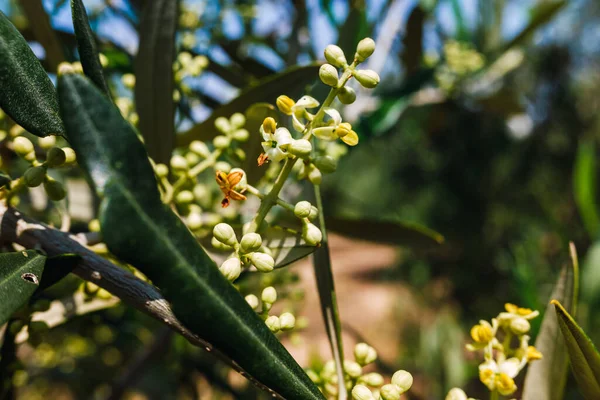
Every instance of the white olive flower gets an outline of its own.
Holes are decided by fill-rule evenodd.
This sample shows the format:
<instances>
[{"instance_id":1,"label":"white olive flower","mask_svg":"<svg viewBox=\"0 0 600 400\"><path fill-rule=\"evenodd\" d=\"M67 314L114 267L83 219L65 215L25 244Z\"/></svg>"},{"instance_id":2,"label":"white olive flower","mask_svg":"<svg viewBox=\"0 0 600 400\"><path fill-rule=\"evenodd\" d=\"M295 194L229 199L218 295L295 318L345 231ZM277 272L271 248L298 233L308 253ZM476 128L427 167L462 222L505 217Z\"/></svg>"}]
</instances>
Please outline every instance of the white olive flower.
<instances>
[{"instance_id":1,"label":"white olive flower","mask_svg":"<svg viewBox=\"0 0 600 400\"><path fill-rule=\"evenodd\" d=\"M293 139L288 129L283 127L276 129L274 133L267 133L261 124L260 131L263 138L262 146L264 151L268 158L274 162L279 162L288 156L287 151Z\"/></svg>"},{"instance_id":2,"label":"white olive flower","mask_svg":"<svg viewBox=\"0 0 600 400\"><path fill-rule=\"evenodd\" d=\"M305 95L296 102L291 108L294 129L299 132L303 132L305 130L305 126L301 119L305 117L306 110L318 107L320 104L316 99L310 96Z\"/></svg>"},{"instance_id":3,"label":"white olive flower","mask_svg":"<svg viewBox=\"0 0 600 400\"><path fill-rule=\"evenodd\" d=\"M523 366L523 362L517 358L513 357L499 363L493 360L486 361L479 366L479 375L481 382L485 384L490 391L497 390L501 395L508 396L515 392L517 388L513 378L519 373Z\"/></svg>"}]
</instances>

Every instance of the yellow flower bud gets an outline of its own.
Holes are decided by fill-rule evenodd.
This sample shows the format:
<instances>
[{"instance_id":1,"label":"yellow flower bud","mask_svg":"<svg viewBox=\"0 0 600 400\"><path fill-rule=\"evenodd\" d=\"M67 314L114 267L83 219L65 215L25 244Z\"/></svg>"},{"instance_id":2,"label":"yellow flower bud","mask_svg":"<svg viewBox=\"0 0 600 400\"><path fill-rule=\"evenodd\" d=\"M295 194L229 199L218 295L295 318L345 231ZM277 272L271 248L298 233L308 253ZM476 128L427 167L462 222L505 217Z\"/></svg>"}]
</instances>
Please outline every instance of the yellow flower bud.
<instances>
[{"instance_id":1,"label":"yellow flower bud","mask_svg":"<svg viewBox=\"0 0 600 400\"><path fill-rule=\"evenodd\" d=\"M283 113L287 115L291 115L292 114L292 110L291 109L295 104L295 103L292 99L287 96L283 95L282 95L277 98L276 103L277 106L279 110Z\"/></svg>"},{"instance_id":2,"label":"yellow flower bud","mask_svg":"<svg viewBox=\"0 0 600 400\"><path fill-rule=\"evenodd\" d=\"M362 374L362 367L356 362L348 360L344 360L343 363L343 367L344 371L350 378L355 379L359 378Z\"/></svg>"},{"instance_id":3,"label":"yellow flower bud","mask_svg":"<svg viewBox=\"0 0 600 400\"><path fill-rule=\"evenodd\" d=\"M249 256L251 263L255 266L258 271L263 272L269 272L273 270L275 262L272 256L264 253L258 252L254 252Z\"/></svg>"},{"instance_id":4,"label":"yellow flower bud","mask_svg":"<svg viewBox=\"0 0 600 400\"><path fill-rule=\"evenodd\" d=\"M354 352L355 360L360 364L364 366L371 363L377 359L377 353L374 348L365 343L359 343L354 347Z\"/></svg>"},{"instance_id":5,"label":"yellow flower bud","mask_svg":"<svg viewBox=\"0 0 600 400\"><path fill-rule=\"evenodd\" d=\"M191 231L196 231L202 227L203 223L202 218L202 216L200 212L191 212L186 218L186 224Z\"/></svg>"},{"instance_id":6,"label":"yellow flower bud","mask_svg":"<svg viewBox=\"0 0 600 400\"><path fill-rule=\"evenodd\" d=\"M187 205L193 202L194 201L194 197L192 192L188 190L182 190L177 194L175 198L175 202L179 205Z\"/></svg>"},{"instance_id":7,"label":"yellow flower bud","mask_svg":"<svg viewBox=\"0 0 600 400\"><path fill-rule=\"evenodd\" d=\"M66 157L65 164L67 164L67 165L75 163L76 159L76 154L74 150L72 148L68 147L63 147L62 149L64 152Z\"/></svg>"},{"instance_id":8,"label":"yellow flower bud","mask_svg":"<svg viewBox=\"0 0 600 400\"><path fill-rule=\"evenodd\" d=\"M243 127L246 122L246 119L243 113L234 113L230 118L230 122L233 128L236 129Z\"/></svg>"},{"instance_id":9,"label":"yellow flower bud","mask_svg":"<svg viewBox=\"0 0 600 400\"><path fill-rule=\"evenodd\" d=\"M21 136L14 138L13 144L13 148L14 150L19 156L24 157L28 155L35 150L32 142L27 138L22 136Z\"/></svg>"},{"instance_id":10,"label":"yellow flower bud","mask_svg":"<svg viewBox=\"0 0 600 400\"><path fill-rule=\"evenodd\" d=\"M494 337L492 329L490 325L486 324L480 324L473 326L470 332L472 339L477 343L482 344L486 344L490 342Z\"/></svg>"},{"instance_id":11,"label":"yellow flower bud","mask_svg":"<svg viewBox=\"0 0 600 400\"><path fill-rule=\"evenodd\" d=\"M249 139L249 134L248 130L244 129L238 129L232 133L232 138L237 141L240 142L244 142Z\"/></svg>"},{"instance_id":12,"label":"yellow flower bud","mask_svg":"<svg viewBox=\"0 0 600 400\"><path fill-rule=\"evenodd\" d=\"M240 250L244 253L249 253L257 251L261 247L262 243L262 239L260 235L256 233L246 233L242 238L240 242Z\"/></svg>"},{"instance_id":13,"label":"yellow flower bud","mask_svg":"<svg viewBox=\"0 0 600 400\"><path fill-rule=\"evenodd\" d=\"M351 130L347 135L341 138L342 141L346 144L350 146L355 146L358 144L359 140L358 134L355 131Z\"/></svg>"},{"instance_id":14,"label":"yellow flower bud","mask_svg":"<svg viewBox=\"0 0 600 400\"><path fill-rule=\"evenodd\" d=\"M325 57L328 62L339 68L344 68L348 65L343 50L339 47L335 45L329 45L325 48L324 53Z\"/></svg>"},{"instance_id":15,"label":"yellow flower bud","mask_svg":"<svg viewBox=\"0 0 600 400\"><path fill-rule=\"evenodd\" d=\"M339 79L338 71L333 65L329 64L323 64L320 68L319 72L319 76L322 82L327 85L333 87L337 87Z\"/></svg>"},{"instance_id":16,"label":"yellow flower bud","mask_svg":"<svg viewBox=\"0 0 600 400\"><path fill-rule=\"evenodd\" d=\"M293 329L295 326L295 318L293 314L289 313L284 313L279 316L280 325L280 329L284 331Z\"/></svg>"},{"instance_id":17,"label":"yellow flower bud","mask_svg":"<svg viewBox=\"0 0 600 400\"><path fill-rule=\"evenodd\" d=\"M362 376L358 381L363 382L372 387L378 387L384 384L384 380L383 376L378 373L372 372L374 373L369 373Z\"/></svg>"},{"instance_id":18,"label":"yellow flower bud","mask_svg":"<svg viewBox=\"0 0 600 400\"><path fill-rule=\"evenodd\" d=\"M510 328L515 334L520 335L527 333L528 333L531 327L529 321L524 318L518 317L520 318L515 318L511 320L510 324Z\"/></svg>"},{"instance_id":19,"label":"yellow flower bud","mask_svg":"<svg viewBox=\"0 0 600 400\"><path fill-rule=\"evenodd\" d=\"M274 333L278 332L281 328L280 321L278 317L276 316L269 316L265 321L265 323L270 330Z\"/></svg>"},{"instance_id":20,"label":"yellow flower bud","mask_svg":"<svg viewBox=\"0 0 600 400\"><path fill-rule=\"evenodd\" d=\"M277 124L274 118L270 117L266 117L268 118L265 118L262 124L263 129L265 133L271 134L275 132ZM282 97L287 97L285 96L280 96L278 99Z\"/></svg>"},{"instance_id":21,"label":"yellow flower bud","mask_svg":"<svg viewBox=\"0 0 600 400\"><path fill-rule=\"evenodd\" d=\"M353 104L356 99L356 92L352 88L344 86L339 91L337 95L338 98L342 104Z\"/></svg>"},{"instance_id":22,"label":"yellow flower bud","mask_svg":"<svg viewBox=\"0 0 600 400\"><path fill-rule=\"evenodd\" d=\"M51 168L56 167L63 165L66 161L66 154L62 149L57 147L52 147L47 153L46 161L46 165Z\"/></svg>"},{"instance_id":23,"label":"yellow flower bud","mask_svg":"<svg viewBox=\"0 0 600 400\"><path fill-rule=\"evenodd\" d=\"M261 298L262 302L266 303L271 304L275 303L277 299L277 293L275 288L271 286L264 288L261 294Z\"/></svg>"},{"instance_id":24,"label":"yellow flower bud","mask_svg":"<svg viewBox=\"0 0 600 400\"><path fill-rule=\"evenodd\" d=\"M399 387L402 393L406 392L412 387L413 381L413 376L408 372L404 370L399 370L394 373L392 377L391 382Z\"/></svg>"},{"instance_id":25,"label":"yellow flower bud","mask_svg":"<svg viewBox=\"0 0 600 400\"><path fill-rule=\"evenodd\" d=\"M213 236L220 242L225 244L229 246L233 246L237 243L237 239L235 233L233 229L229 224L225 223L218 223L213 229Z\"/></svg>"},{"instance_id":26,"label":"yellow flower bud","mask_svg":"<svg viewBox=\"0 0 600 400\"><path fill-rule=\"evenodd\" d=\"M38 166L36 167L31 167L24 173L23 177L25 184L29 187L36 187L42 184L46 176L46 168L42 166Z\"/></svg>"},{"instance_id":27,"label":"yellow flower bud","mask_svg":"<svg viewBox=\"0 0 600 400\"><path fill-rule=\"evenodd\" d=\"M541 352L538 350L533 346L528 346L526 353L526 357L528 361L531 361L540 359L543 357Z\"/></svg>"},{"instance_id":28,"label":"yellow flower bud","mask_svg":"<svg viewBox=\"0 0 600 400\"><path fill-rule=\"evenodd\" d=\"M231 141L229 137L222 135L217 135L213 140L213 145L218 149L225 149L229 146Z\"/></svg>"},{"instance_id":29,"label":"yellow flower bud","mask_svg":"<svg viewBox=\"0 0 600 400\"><path fill-rule=\"evenodd\" d=\"M223 117L219 117L215 120L215 124L214 122L216 128L223 133L227 133L231 130L231 126L229 121L227 118Z\"/></svg>"},{"instance_id":30,"label":"yellow flower bud","mask_svg":"<svg viewBox=\"0 0 600 400\"><path fill-rule=\"evenodd\" d=\"M233 249L233 247L225 244L221 242L214 237L213 236L211 240L211 244L216 250L225 251L229 251Z\"/></svg>"},{"instance_id":31,"label":"yellow flower bud","mask_svg":"<svg viewBox=\"0 0 600 400\"><path fill-rule=\"evenodd\" d=\"M128 89L133 89L135 85L136 81L136 79L134 75L130 73L126 73L121 77L121 81L125 87L130 88Z\"/></svg>"},{"instance_id":32,"label":"yellow flower bud","mask_svg":"<svg viewBox=\"0 0 600 400\"><path fill-rule=\"evenodd\" d=\"M155 171L156 175L160 178L166 178L168 174L168 167L164 164L160 163L155 165Z\"/></svg>"},{"instance_id":33,"label":"yellow flower bud","mask_svg":"<svg viewBox=\"0 0 600 400\"><path fill-rule=\"evenodd\" d=\"M358 70L354 72L354 76L361 85L366 88L375 88L379 84L380 78L376 72L372 70Z\"/></svg>"},{"instance_id":34,"label":"yellow flower bud","mask_svg":"<svg viewBox=\"0 0 600 400\"><path fill-rule=\"evenodd\" d=\"M380 390L380 395L383 400L399 400L402 393L400 388L397 385L393 384L389 384L382 386Z\"/></svg>"},{"instance_id":35,"label":"yellow flower bud","mask_svg":"<svg viewBox=\"0 0 600 400\"><path fill-rule=\"evenodd\" d=\"M188 165L187 161L184 156L179 155L175 155L171 157L170 161L170 165L173 170L182 171L184 171L188 169Z\"/></svg>"},{"instance_id":36,"label":"yellow flower bud","mask_svg":"<svg viewBox=\"0 0 600 400\"><path fill-rule=\"evenodd\" d=\"M301 218L308 218L310 214L312 207L311 203L307 201L300 201L295 205L294 209L294 213L296 217Z\"/></svg>"},{"instance_id":37,"label":"yellow flower bud","mask_svg":"<svg viewBox=\"0 0 600 400\"><path fill-rule=\"evenodd\" d=\"M224 276L230 281L233 281L238 278L241 272L241 264L240 260L236 257L231 257L233 258L228 259L221 265L219 269Z\"/></svg>"},{"instance_id":38,"label":"yellow flower bud","mask_svg":"<svg viewBox=\"0 0 600 400\"><path fill-rule=\"evenodd\" d=\"M357 46L356 57L359 62L361 62L365 60L372 55L375 49L375 42L370 38L365 38L360 41Z\"/></svg>"},{"instance_id":39,"label":"yellow flower bud","mask_svg":"<svg viewBox=\"0 0 600 400\"><path fill-rule=\"evenodd\" d=\"M462 389L458 388L452 388L448 393L445 399L446 400L467 400L467 396L466 394Z\"/></svg>"},{"instance_id":40,"label":"yellow flower bud","mask_svg":"<svg viewBox=\"0 0 600 400\"><path fill-rule=\"evenodd\" d=\"M55 146L56 142L56 136L51 135L42 138L38 138L38 144L42 149L47 150Z\"/></svg>"},{"instance_id":41,"label":"yellow flower bud","mask_svg":"<svg viewBox=\"0 0 600 400\"><path fill-rule=\"evenodd\" d=\"M347 122L342 122L336 127L335 128L334 132L339 138L343 138L351 132L352 128L351 124Z\"/></svg>"},{"instance_id":42,"label":"yellow flower bud","mask_svg":"<svg viewBox=\"0 0 600 400\"><path fill-rule=\"evenodd\" d=\"M191 142L189 146L189 150L202 157L206 158L210 156L210 151L205 143L201 141L196 140Z\"/></svg>"},{"instance_id":43,"label":"yellow flower bud","mask_svg":"<svg viewBox=\"0 0 600 400\"><path fill-rule=\"evenodd\" d=\"M251 294L244 297L246 301L253 310L255 310L258 308L259 302L259 301L256 295Z\"/></svg>"},{"instance_id":44,"label":"yellow flower bud","mask_svg":"<svg viewBox=\"0 0 600 400\"><path fill-rule=\"evenodd\" d=\"M496 374L496 387L499 393L504 396L508 396L514 393L518 389L514 381L511 377L504 373Z\"/></svg>"}]
</instances>

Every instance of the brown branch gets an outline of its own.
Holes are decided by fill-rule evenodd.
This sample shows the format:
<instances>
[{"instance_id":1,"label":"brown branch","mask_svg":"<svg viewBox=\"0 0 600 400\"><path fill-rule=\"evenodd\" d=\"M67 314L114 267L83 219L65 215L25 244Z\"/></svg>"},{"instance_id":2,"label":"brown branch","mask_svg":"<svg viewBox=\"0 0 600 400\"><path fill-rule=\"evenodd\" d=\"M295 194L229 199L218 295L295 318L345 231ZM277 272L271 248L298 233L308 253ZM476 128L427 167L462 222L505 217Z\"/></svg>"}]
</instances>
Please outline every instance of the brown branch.
<instances>
[{"instance_id":1,"label":"brown branch","mask_svg":"<svg viewBox=\"0 0 600 400\"><path fill-rule=\"evenodd\" d=\"M248 379L257 387L271 394L273 398L284 399L253 378L247 373L234 361L216 349L209 343L197 336L182 325L175 316L168 302L156 287L138 278L128 271L119 267L91 251L80 242L81 238L71 234L55 229L24 215L15 209L0 203L0 242L16 243L27 248L35 248L43 250L48 256L55 256L67 253L75 253L82 257L82 261L76 266L73 272L81 278L91 282L117 296L125 303L137 309L162 322L178 333L185 337L191 344L203 348Z\"/></svg>"}]
</instances>

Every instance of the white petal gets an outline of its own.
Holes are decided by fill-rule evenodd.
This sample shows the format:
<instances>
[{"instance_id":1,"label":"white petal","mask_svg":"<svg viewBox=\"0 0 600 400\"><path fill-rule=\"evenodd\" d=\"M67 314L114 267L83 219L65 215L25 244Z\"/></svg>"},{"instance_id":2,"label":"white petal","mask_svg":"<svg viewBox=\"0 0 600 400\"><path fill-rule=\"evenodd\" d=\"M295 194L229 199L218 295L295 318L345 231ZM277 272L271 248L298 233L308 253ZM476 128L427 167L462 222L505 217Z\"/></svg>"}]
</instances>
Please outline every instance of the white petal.
<instances>
[{"instance_id":1,"label":"white petal","mask_svg":"<svg viewBox=\"0 0 600 400\"><path fill-rule=\"evenodd\" d=\"M332 108L325 108L324 111L326 113L331 117L334 122L334 123L336 126L340 124L342 122L342 118L340 114L336 109Z\"/></svg>"},{"instance_id":2,"label":"white petal","mask_svg":"<svg viewBox=\"0 0 600 400\"><path fill-rule=\"evenodd\" d=\"M297 132L302 133L306 129L304 123L303 125L295 114L292 115L293 121L293 127Z\"/></svg>"},{"instance_id":3,"label":"white petal","mask_svg":"<svg viewBox=\"0 0 600 400\"><path fill-rule=\"evenodd\" d=\"M304 96L296 102L292 109L301 108L313 108L318 107L320 103L314 98L310 96L306 95L307 96Z\"/></svg>"},{"instance_id":4,"label":"white petal","mask_svg":"<svg viewBox=\"0 0 600 400\"><path fill-rule=\"evenodd\" d=\"M313 129L313 134L318 138L323 140L332 141L337 139L338 138L337 134L334 133L334 129L336 129L332 126L329 126L325 127L321 127Z\"/></svg>"},{"instance_id":5,"label":"white petal","mask_svg":"<svg viewBox=\"0 0 600 400\"><path fill-rule=\"evenodd\" d=\"M288 129L282 127L277 129L276 130L274 134L274 138L277 143L277 146L285 150L291 143L293 139Z\"/></svg>"},{"instance_id":6,"label":"white petal","mask_svg":"<svg viewBox=\"0 0 600 400\"><path fill-rule=\"evenodd\" d=\"M498 373L498 366L496 362L492 360L488 360L479 365L479 369L480 371L488 369L493 371L494 373Z\"/></svg>"},{"instance_id":7,"label":"white petal","mask_svg":"<svg viewBox=\"0 0 600 400\"><path fill-rule=\"evenodd\" d=\"M273 161L274 162L278 162L285 158L287 154L278 148L272 148L265 152L266 153L269 159Z\"/></svg>"},{"instance_id":8,"label":"white petal","mask_svg":"<svg viewBox=\"0 0 600 400\"><path fill-rule=\"evenodd\" d=\"M273 143L270 141L263 141L265 142L261 142L261 147L262 145L263 150L265 153L272 149L271 143Z\"/></svg>"},{"instance_id":9,"label":"white petal","mask_svg":"<svg viewBox=\"0 0 600 400\"><path fill-rule=\"evenodd\" d=\"M503 373L504 373L513 379L519 372L521 361L517 358L513 357L508 359L500 364L498 371L498 372Z\"/></svg>"}]
</instances>

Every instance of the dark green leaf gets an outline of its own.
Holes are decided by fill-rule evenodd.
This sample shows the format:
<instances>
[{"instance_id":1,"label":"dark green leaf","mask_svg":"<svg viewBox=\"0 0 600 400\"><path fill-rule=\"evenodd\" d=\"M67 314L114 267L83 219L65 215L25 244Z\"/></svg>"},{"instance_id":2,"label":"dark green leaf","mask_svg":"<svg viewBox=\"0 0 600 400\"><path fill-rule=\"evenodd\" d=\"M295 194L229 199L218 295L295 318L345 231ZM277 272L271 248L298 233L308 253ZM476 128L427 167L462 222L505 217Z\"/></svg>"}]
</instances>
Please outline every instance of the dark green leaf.
<instances>
[{"instance_id":1,"label":"dark green leaf","mask_svg":"<svg viewBox=\"0 0 600 400\"><path fill-rule=\"evenodd\" d=\"M232 114L246 110L255 103L265 102L274 104L277 97L283 94L295 98L308 83L315 82L318 78L318 71L321 64L311 64L311 65L300 67L293 67L283 72L260 81L257 85L251 87L245 90L237 97L227 104L222 106L215 110L207 120L195 126L186 132L177 136L177 146L183 146L187 145L194 140L201 140L205 141L210 140L215 137L218 133L214 125L215 120L219 117L225 117L229 118ZM250 131L251 136L258 133Z\"/></svg>"},{"instance_id":2,"label":"dark green leaf","mask_svg":"<svg viewBox=\"0 0 600 400\"><path fill-rule=\"evenodd\" d=\"M2 188L6 186L8 188L10 188L10 184L12 181L11 177L8 175L2 172L0 172L0 188Z\"/></svg>"},{"instance_id":3,"label":"dark green leaf","mask_svg":"<svg viewBox=\"0 0 600 400\"><path fill-rule=\"evenodd\" d=\"M100 219L103 235L109 248L114 255L138 268L160 287L179 320L193 332L215 346L259 381L287 399L323 399L322 395L300 367L233 286L222 276L218 269L180 219L171 209L162 203L153 171L144 148L130 124L123 119L117 109L84 77L76 75L64 75L59 78L59 94L61 111L65 118L71 144L77 153L79 163L90 175L102 200Z\"/></svg>"},{"instance_id":4,"label":"dark green leaf","mask_svg":"<svg viewBox=\"0 0 600 400\"><path fill-rule=\"evenodd\" d=\"M46 257L34 250L26 250L28 251L9 253L0 253L0 325L4 324L10 317L13 313L27 303L32 294L36 291L42 278Z\"/></svg>"},{"instance_id":5,"label":"dark green leaf","mask_svg":"<svg viewBox=\"0 0 600 400\"><path fill-rule=\"evenodd\" d=\"M0 11L0 89L0 107L16 122L30 132L41 137L53 134L64 134L64 128L59 113L55 88L38 60L25 40L4 14Z\"/></svg>"},{"instance_id":6,"label":"dark green leaf","mask_svg":"<svg viewBox=\"0 0 600 400\"><path fill-rule=\"evenodd\" d=\"M559 326L563 336L568 352L572 370L580 390L584 397L589 400L595 400L600 399L600 355L592 342L582 329L562 306L558 301L552 300L551 304L554 304Z\"/></svg>"},{"instance_id":7,"label":"dark green leaf","mask_svg":"<svg viewBox=\"0 0 600 400\"><path fill-rule=\"evenodd\" d=\"M137 112L139 116L139 128L144 138L149 155L157 162L168 163L175 145L175 128L174 124L175 110L173 99L174 84L173 75L173 63L176 55L175 36L178 19L178 0L155 0L145 2L144 9L140 25L140 42L138 54L135 61L136 84L135 89L135 100Z\"/></svg>"},{"instance_id":8,"label":"dark green leaf","mask_svg":"<svg viewBox=\"0 0 600 400\"><path fill-rule=\"evenodd\" d=\"M348 219L332 217L326 217L326 224L329 230L336 232L349 237L381 243L419 247L429 247L438 245L444 242L444 238L441 234L420 225L412 223L379 221L370 219Z\"/></svg>"},{"instance_id":9,"label":"dark green leaf","mask_svg":"<svg viewBox=\"0 0 600 400\"><path fill-rule=\"evenodd\" d=\"M37 292L40 292L52 286L57 283L68 275L82 259L78 254L67 253L61 255L47 258L44 269L44 274L40 282Z\"/></svg>"},{"instance_id":10,"label":"dark green leaf","mask_svg":"<svg viewBox=\"0 0 600 400\"><path fill-rule=\"evenodd\" d=\"M600 226L600 217L598 214L596 196L596 150L593 142L587 141L581 141L579 145L573 174L574 196L583 222L587 230L591 237L596 237Z\"/></svg>"},{"instance_id":11,"label":"dark green leaf","mask_svg":"<svg viewBox=\"0 0 600 400\"><path fill-rule=\"evenodd\" d=\"M110 92L104 77L102 65L101 65L94 35L91 29L85 7L81 0L71 0L72 17L77 44L81 63L85 74L104 92L110 97Z\"/></svg>"},{"instance_id":12,"label":"dark green leaf","mask_svg":"<svg viewBox=\"0 0 600 400\"><path fill-rule=\"evenodd\" d=\"M535 342L535 346L543 355L543 359L533 362L528 368L523 387L522 400L559 400L563 399L568 367L568 354L561 338L560 330L556 313L552 312L551 305L548 305L542 323L541 328ZM565 309L574 315L576 310L579 274L579 267L573 243L570 244L572 260L571 264L563 267L551 296L563 304Z\"/></svg>"}]
</instances>

